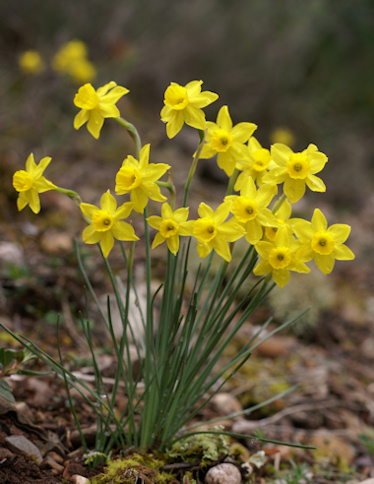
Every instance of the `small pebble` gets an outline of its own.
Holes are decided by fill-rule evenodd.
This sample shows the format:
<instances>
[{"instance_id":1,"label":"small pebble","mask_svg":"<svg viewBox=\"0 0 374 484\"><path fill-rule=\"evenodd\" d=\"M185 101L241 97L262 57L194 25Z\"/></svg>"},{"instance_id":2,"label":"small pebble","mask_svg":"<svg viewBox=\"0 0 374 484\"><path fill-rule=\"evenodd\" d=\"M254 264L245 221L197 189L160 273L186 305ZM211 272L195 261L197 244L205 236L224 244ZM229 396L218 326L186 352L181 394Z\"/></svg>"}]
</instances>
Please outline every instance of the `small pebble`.
<instances>
[{"instance_id":1,"label":"small pebble","mask_svg":"<svg viewBox=\"0 0 374 484\"><path fill-rule=\"evenodd\" d=\"M209 469L206 475L204 480L205 484L240 484L242 480L241 474L237 466L229 463L223 463Z\"/></svg>"},{"instance_id":2,"label":"small pebble","mask_svg":"<svg viewBox=\"0 0 374 484\"><path fill-rule=\"evenodd\" d=\"M90 482L87 478L80 475L73 475L71 478L72 482L75 484L88 484Z\"/></svg>"}]
</instances>

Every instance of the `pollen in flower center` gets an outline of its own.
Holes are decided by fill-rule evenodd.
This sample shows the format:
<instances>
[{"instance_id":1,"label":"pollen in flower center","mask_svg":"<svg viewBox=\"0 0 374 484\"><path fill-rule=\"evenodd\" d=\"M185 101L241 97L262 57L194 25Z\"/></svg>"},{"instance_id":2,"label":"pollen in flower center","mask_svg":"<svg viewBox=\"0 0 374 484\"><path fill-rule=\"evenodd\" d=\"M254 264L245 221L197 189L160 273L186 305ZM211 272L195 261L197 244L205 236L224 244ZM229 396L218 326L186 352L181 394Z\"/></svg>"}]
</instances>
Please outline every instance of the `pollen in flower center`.
<instances>
[{"instance_id":1,"label":"pollen in flower center","mask_svg":"<svg viewBox=\"0 0 374 484\"><path fill-rule=\"evenodd\" d=\"M281 269L285 268L290 264L291 260L291 255L290 251L288 247L275 247L270 251L269 258L269 262L271 266L275 269Z\"/></svg>"},{"instance_id":2,"label":"pollen in flower center","mask_svg":"<svg viewBox=\"0 0 374 484\"><path fill-rule=\"evenodd\" d=\"M252 198L248 196L238 196L234 201L231 210L234 215L239 222L245 223L249 221L254 219L258 214L258 210L256 202Z\"/></svg>"},{"instance_id":3,"label":"pollen in flower center","mask_svg":"<svg viewBox=\"0 0 374 484\"><path fill-rule=\"evenodd\" d=\"M176 222L171 219L166 219L161 222L161 223L159 231L161 235L165 238L169 238L175 235L177 235L179 226Z\"/></svg>"},{"instance_id":4,"label":"pollen in flower center","mask_svg":"<svg viewBox=\"0 0 374 484\"><path fill-rule=\"evenodd\" d=\"M164 101L166 105L176 110L181 110L185 108L189 103L187 91L184 87L177 85L172 84L168 87L165 92L165 97Z\"/></svg>"},{"instance_id":5,"label":"pollen in flower center","mask_svg":"<svg viewBox=\"0 0 374 484\"><path fill-rule=\"evenodd\" d=\"M16 172L15 173L13 177L13 185L15 189L19 192L23 192L28 190L32 188L34 184L34 179L31 174L30 174L24 170L20 170Z\"/></svg>"},{"instance_id":6,"label":"pollen in flower center","mask_svg":"<svg viewBox=\"0 0 374 484\"><path fill-rule=\"evenodd\" d=\"M113 225L113 218L111 214L111 213L106 210L98 210L93 214L92 219L92 224L95 229L96 230L102 232L109 230Z\"/></svg>"},{"instance_id":7,"label":"pollen in flower center","mask_svg":"<svg viewBox=\"0 0 374 484\"><path fill-rule=\"evenodd\" d=\"M219 152L223 152L227 151L230 147L232 143L232 139L228 132L226 130L218 129L213 132L211 139L211 145L213 149Z\"/></svg>"},{"instance_id":8,"label":"pollen in flower center","mask_svg":"<svg viewBox=\"0 0 374 484\"><path fill-rule=\"evenodd\" d=\"M314 251L321 255L330 255L335 247L335 240L328 231L318 231L312 236L311 246Z\"/></svg>"},{"instance_id":9,"label":"pollen in flower center","mask_svg":"<svg viewBox=\"0 0 374 484\"><path fill-rule=\"evenodd\" d=\"M310 162L308 156L304 153L292 153L287 163L287 167L288 173L291 178L298 179L305 179L309 173L310 169Z\"/></svg>"},{"instance_id":10,"label":"pollen in flower center","mask_svg":"<svg viewBox=\"0 0 374 484\"><path fill-rule=\"evenodd\" d=\"M217 229L216 225L212 219L208 217L204 217L197 220L194 225L193 230L193 235L199 240L206 242L210 242L217 234Z\"/></svg>"},{"instance_id":11,"label":"pollen in flower center","mask_svg":"<svg viewBox=\"0 0 374 484\"><path fill-rule=\"evenodd\" d=\"M100 102L100 98L91 84L88 83L81 87L76 95L74 99L74 104L78 107L88 110L92 110L96 108Z\"/></svg>"},{"instance_id":12,"label":"pollen in flower center","mask_svg":"<svg viewBox=\"0 0 374 484\"><path fill-rule=\"evenodd\" d=\"M142 181L142 177L140 171L134 167L128 166L122 166L118 172L116 176L116 183L118 187L122 190L126 190L130 191L136 188L140 185Z\"/></svg>"}]
</instances>

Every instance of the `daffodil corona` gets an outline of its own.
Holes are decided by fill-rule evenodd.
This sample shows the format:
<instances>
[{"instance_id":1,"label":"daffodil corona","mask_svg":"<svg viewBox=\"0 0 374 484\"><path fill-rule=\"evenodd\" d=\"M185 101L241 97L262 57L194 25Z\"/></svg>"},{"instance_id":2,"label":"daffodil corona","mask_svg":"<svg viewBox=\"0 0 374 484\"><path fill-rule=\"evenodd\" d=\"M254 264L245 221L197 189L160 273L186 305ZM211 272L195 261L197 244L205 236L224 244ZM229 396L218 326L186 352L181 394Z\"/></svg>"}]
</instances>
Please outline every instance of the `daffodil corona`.
<instances>
[{"instance_id":1,"label":"daffodil corona","mask_svg":"<svg viewBox=\"0 0 374 484\"><path fill-rule=\"evenodd\" d=\"M320 192L324 192L326 188L322 180L314 175L323 169L328 160L326 155L318 151L318 149L314 144L310 144L305 150L299 153L295 153L287 146L276 142L271 148L271 156L276 165L263 178L264 182L280 183L284 183L283 191L291 203L294 203L301 199L305 192L306 186L313 191Z\"/></svg>"},{"instance_id":2,"label":"daffodil corona","mask_svg":"<svg viewBox=\"0 0 374 484\"><path fill-rule=\"evenodd\" d=\"M108 191L102 195L100 202L100 208L88 203L80 203L81 212L92 222L83 230L83 241L88 244L94 244L100 242L104 257L107 258L114 244L114 239L125 241L132 241L139 240L134 231L132 226L122 220L128 217L134 206L134 202L126 202L117 208L117 202L108 189Z\"/></svg>"},{"instance_id":3,"label":"daffodil corona","mask_svg":"<svg viewBox=\"0 0 374 484\"><path fill-rule=\"evenodd\" d=\"M161 111L161 120L166 123L166 130L168 138L173 138L182 128L184 123L196 129L204 130L206 126L206 120L205 115L202 109L218 99L218 95L209 91L205 91L201 92L202 81L192 81L184 87L174 82L166 89L164 97L164 106Z\"/></svg>"},{"instance_id":4,"label":"daffodil corona","mask_svg":"<svg viewBox=\"0 0 374 484\"><path fill-rule=\"evenodd\" d=\"M17 207L19 211L29 205L32 211L37 214L40 210L40 203L39 194L56 188L57 187L43 176L42 177L44 171L51 161L51 157L44 157L37 166L35 162L33 153L31 153L26 162L26 170L19 170L14 173L13 178L13 186L19 193L17 201Z\"/></svg>"},{"instance_id":5,"label":"daffodil corona","mask_svg":"<svg viewBox=\"0 0 374 484\"><path fill-rule=\"evenodd\" d=\"M152 244L152 249L166 240L168 248L175 256L179 249L179 240L180 236L187 236L192 234L193 221L187 221L189 210L188 208L181 208L173 211L169 205L170 204L164 203L161 209L161 217L157 216L151 216L147 218L149 225L159 231L155 237Z\"/></svg>"},{"instance_id":6,"label":"daffodil corona","mask_svg":"<svg viewBox=\"0 0 374 484\"><path fill-rule=\"evenodd\" d=\"M335 224L328 227L327 221L324 215L319 209L315 209L313 215L311 222L305 220L299 219L294 223L294 230L302 245L298 252L298 257L307 262L313 259L320 270L325 274L329 274L333 269L335 264L335 260L353 260L355 256L351 250L344 244L350 233L350 226L345 224Z\"/></svg>"},{"instance_id":7,"label":"daffodil corona","mask_svg":"<svg viewBox=\"0 0 374 484\"><path fill-rule=\"evenodd\" d=\"M163 163L149 163L150 144L146 144L141 150L140 155L140 160L136 160L133 156L129 155L123 162L121 167L116 176L116 183L115 192L119 195L130 193L131 200L134 202L134 210L140 213L143 213L149 198L156 201L162 202L166 201L166 197L162 195L159 187L155 182L171 167Z\"/></svg>"},{"instance_id":8,"label":"daffodil corona","mask_svg":"<svg viewBox=\"0 0 374 484\"><path fill-rule=\"evenodd\" d=\"M207 127L206 142L201 153L200 158L210 158L217 154L217 163L220 168L224 170L227 175L231 176L235 168L236 163L250 158L248 147L243 143L247 142L257 128L255 124L246 122L238 123L234 127L227 106L223 106L218 113L216 123L207 121Z\"/></svg>"},{"instance_id":9,"label":"daffodil corona","mask_svg":"<svg viewBox=\"0 0 374 484\"><path fill-rule=\"evenodd\" d=\"M205 257L214 249L217 254L227 261L231 261L231 254L228 243L236 241L244 235L244 229L239 223L232 218L226 222L228 216L230 211L231 202L227 201L219 206L215 212L206 203L201 203L198 210L200 218L194 222L192 234L198 240L197 250L200 257Z\"/></svg>"},{"instance_id":10,"label":"daffodil corona","mask_svg":"<svg viewBox=\"0 0 374 484\"><path fill-rule=\"evenodd\" d=\"M276 187L269 184L264 184L257 191L253 179L249 177L242 189L239 196L234 195L228 196L224 199L232 202L231 211L238 222L244 227L246 240L251 244L256 244L263 236L263 226L277 226L277 219L268 208L267 208L276 192Z\"/></svg>"},{"instance_id":11,"label":"daffodil corona","mask_svg":"<svg viewBox=\"0 0 374 484\"><path fill-rule=\"evenodd\" d=\"M240 173L235 184L235 190L240 190L246 182L246 180L251 176L258 186L262 185L264 175L268 172L268 168L271 161L270 151L262 146L254 136L251 136L248 142L248 146L249 156L237 162L236 167L240 172Z\"/></svg>"},{"instance_id":12,"label":"daffodil corona","mask_svg":"<svg viewBox=\"0 0 374 484\"><path fill-rule=\"evenodd\" d=\"M125 87L118 86L113 80L107 84L95 90L89 82L79 89L74 99L74 104L82 110L75 116L74 123L74 128L78 129L87 122L87 128L94 138L98 139L104 122L104 118L115 118L121 115L115 104L120 98L129 92Z\"/></svg>"},{"instance_id":13,"label":"daffodil corona","mask_svg":"<svg viewBox=\"0 0 374 484\"><path fill-rule=\"evenodd\" d=\"M290 275L290 271L294 271L304 273L311 271L297 255L297 251L299 246L293 236L290 236L289 232L285 226L280 226L277 231L273 241L260 241L255 246L256 251L260 255L261 260L252 272L256 275L265 275L271 273L274 281L278 286L283 287L289 281Z\"/></svg>"}]
</instances>

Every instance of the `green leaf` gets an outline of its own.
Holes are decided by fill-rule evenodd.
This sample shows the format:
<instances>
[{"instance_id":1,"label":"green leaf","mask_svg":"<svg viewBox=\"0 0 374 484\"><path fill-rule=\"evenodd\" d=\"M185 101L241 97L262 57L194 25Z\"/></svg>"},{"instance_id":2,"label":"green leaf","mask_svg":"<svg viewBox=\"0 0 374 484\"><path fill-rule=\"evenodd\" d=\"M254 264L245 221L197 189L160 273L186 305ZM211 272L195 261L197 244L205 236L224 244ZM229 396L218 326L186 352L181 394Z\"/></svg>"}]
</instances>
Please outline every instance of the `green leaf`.
<instances>
[{"instance_id":1,"label":"green leaf","mask_svg":"<svg viewBox=\"0 0 374 484\"><path fill-rule=\"evenodd\" d=\"M12 388L8 385L8 383L3 380L0 380L0 396L4 398L8 401L12 403L15 403L15 401L14 397L11 392L12 392Z\"/></svg>"}]
</instances>

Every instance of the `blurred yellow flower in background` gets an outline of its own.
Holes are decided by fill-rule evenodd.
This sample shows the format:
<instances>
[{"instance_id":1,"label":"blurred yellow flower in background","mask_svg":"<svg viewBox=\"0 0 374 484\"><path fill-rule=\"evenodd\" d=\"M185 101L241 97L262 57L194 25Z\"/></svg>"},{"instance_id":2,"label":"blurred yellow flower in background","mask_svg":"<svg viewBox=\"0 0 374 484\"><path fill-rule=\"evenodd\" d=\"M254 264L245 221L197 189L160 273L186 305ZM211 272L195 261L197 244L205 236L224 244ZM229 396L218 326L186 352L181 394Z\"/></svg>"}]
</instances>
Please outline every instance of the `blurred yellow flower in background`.
<instances>
[{"instance_id":1,"label":"blurred yellow flower in background","mask_svg":"<svg viewBox=\"0 0 374 484\"><path fill-rule=\"evenodd\" d=\"M18 61L20 69L25 73L35 75L41 73L45 68L45 64L41 56L38 51L34 50L29 50L22 53L19 57Z\"/></svg>"},{"instance_id":2,"label":"blurred yellow flower in background","mask_svg":"<svg viewBox=\"0 0 374 484\"><path fill-rule=\"evenodd\" d=\"M87 56L88 54L86 46L81 40L73 40L66 43L54 56L52 62L52 68L60 74L68 74L75 82L79 84L93 81L97 74L95 66L90 62Z\"/></svg>"},{"instance_id":3,"label":"blurred yellow flower in background","mask_svg":"<svg viewBox=\"0 0 374 484\"><path fill-rule=\"evenodd\" d=\"M281 143L291 147L295 144L296 140L296 138L293 132L290 128L286 127L277 127L271 132L270 136L270 140L271 144L277 143Z\"/></svg>"}]
</instances>

